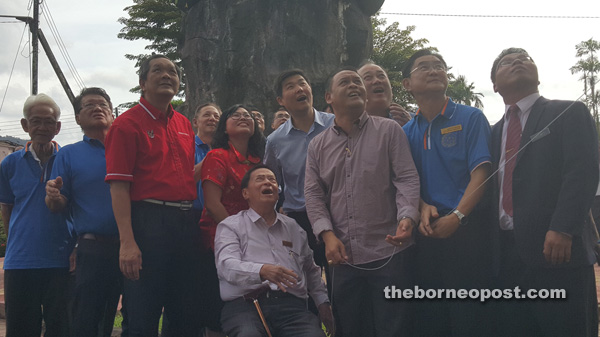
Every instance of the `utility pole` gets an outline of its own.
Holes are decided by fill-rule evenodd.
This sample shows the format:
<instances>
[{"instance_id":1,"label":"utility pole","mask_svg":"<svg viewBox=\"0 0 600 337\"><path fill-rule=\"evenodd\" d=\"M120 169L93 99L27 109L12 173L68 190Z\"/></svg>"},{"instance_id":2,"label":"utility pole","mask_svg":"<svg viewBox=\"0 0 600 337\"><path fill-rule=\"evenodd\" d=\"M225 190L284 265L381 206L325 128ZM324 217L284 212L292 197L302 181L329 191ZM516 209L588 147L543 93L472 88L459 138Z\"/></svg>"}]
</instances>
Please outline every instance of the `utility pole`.
<instances>
[{"instance_id":1,"label":"utility pole","mask_svg":"<svg viewBox=\"0 0 600 337\"><path fill-rule=\"evenodd\" d=\"M39 0L33 0L33 20L29 21L32 38L31 40L32 44L32 62L31 95L37 95L38 91L38 56L39 52L38 41L39 17Z\"/></svg>"}]
</instances>

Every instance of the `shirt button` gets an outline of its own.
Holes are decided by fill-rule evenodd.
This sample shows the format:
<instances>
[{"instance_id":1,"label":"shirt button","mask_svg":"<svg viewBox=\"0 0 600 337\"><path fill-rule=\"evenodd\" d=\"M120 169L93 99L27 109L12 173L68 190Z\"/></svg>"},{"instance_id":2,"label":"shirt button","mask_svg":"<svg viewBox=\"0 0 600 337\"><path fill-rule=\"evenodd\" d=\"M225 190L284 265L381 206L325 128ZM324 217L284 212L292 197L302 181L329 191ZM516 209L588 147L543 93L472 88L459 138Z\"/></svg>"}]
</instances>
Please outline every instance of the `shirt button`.
<instances>
[{"instance_id":1,"label":"shirt button","mask_svg":"<svg viewBox=\"0 0 600 337\"><path fill-rule=\"evenodd\" d=\"M350 216L349 215L349 219L352 219L354 217Z\"/></svg>"}]
</instances>

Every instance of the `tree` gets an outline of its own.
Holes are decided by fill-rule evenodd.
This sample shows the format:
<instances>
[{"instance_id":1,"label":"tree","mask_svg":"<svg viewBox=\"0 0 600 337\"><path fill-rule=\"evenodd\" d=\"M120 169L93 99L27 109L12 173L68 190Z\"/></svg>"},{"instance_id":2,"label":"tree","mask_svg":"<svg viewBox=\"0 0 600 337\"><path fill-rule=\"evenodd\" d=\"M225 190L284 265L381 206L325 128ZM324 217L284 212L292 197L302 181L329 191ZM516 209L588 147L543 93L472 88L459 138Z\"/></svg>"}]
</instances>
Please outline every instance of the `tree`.
<instances>
[{"instance_id":1,"label":"tree","mask_svg":"<svg viewBox=\"0 0 600 337\"><path fill-rule=\"evenodd\" d=\"M403 89L402 82L402 69L405 62L409 59L412 54L421 49L427 48L433 51L438 52L437 48L428 46L429 41L426 39L413 39L410 34L415 30L415 26L408 26L403 30L399 28L399 23L395 22L386 27L386 20L376 16L372 17L373 33L373 51L371 56L371 60L386 70L391 84L395 102L406 107L416 107L416 103L411 95ZM456 102L468 105L472 104L479 109L483 107L481 98L484 94L474 92L475 88L473 83L468 84L466 79L463 75L456 77L450 72L448 72L449 85L447 94Z\"/></svg>"},{"instance_id":2,"label":"tree","mask_svg":"<svg viewBox=\"0 0 600 337\"><path fill-rule=\"evenodd\" d=\"M447 93L448 96L452 98L454 102L475 107L480 109L484 106L480 98L484 96L482 93L478 93L474 92L475 89L473 81L468 85L465 75L460 75L454 79L454 75L450 73L448 75L449 79L449 83Z\"/></svg>"},{"instance_id":3,"label":"tree","mask_svg":"<svg viewBox=\"0 0 600 337\"><path fill-rule=\"evenodd\" d=\"M182 39L181 26L183 14L172 0L133 0L134 4L125 8L124 11L128 13L129 17L122 17L118 19L118 22L124 25L117 36L122 39L131 40L137 40L141 39L150 41L150 43L144 48L152 53L146 54L125 54L125 58L136 61L136 68L138 68L142 62L152 54L156 53L164 55L181 67L181 57L177 49L179 43ZM182 77L179 97L183 96L184 88L184 80ZM131 92L137 93L141 92L138 85L134 88L130 89Z\"/></svg>"},{"instance_id":4,"label":"tree","mask_svg":"<svg viewBox=\"0 0 600 337\"><path fill-rule=\"evenodd\" d=\"M600 70L600 63L596 54L600 49L600 42L591 39L584 41L576 45L576 57L580 58L574 66L570 68L572 74L578 73L582 73L581 79L584 83L584 88L585 102L592 113L597 127L600 123L598 112L600 104L600 91L596 91L596 83Z\"/></svg>"}]
</instances>

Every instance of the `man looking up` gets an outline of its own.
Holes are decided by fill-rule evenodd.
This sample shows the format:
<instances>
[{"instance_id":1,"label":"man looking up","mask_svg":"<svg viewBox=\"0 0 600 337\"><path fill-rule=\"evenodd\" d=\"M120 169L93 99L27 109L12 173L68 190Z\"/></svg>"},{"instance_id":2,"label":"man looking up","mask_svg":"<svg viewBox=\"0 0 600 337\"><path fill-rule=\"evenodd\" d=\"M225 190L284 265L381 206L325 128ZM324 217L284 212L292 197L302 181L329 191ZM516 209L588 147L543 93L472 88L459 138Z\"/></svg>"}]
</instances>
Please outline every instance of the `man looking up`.
<instances>
[{"instance_id":1,"label":"man looking up","mask_svg":"<svg viewBox=\"0 0 600 337\"><path fill-rule=\"evenodd\" d=\"M59 147L52 139L60 130L60 109L52 98L44 94L37 94L26 99L23 109L22 129L32 138L24 148L7 156L0 166L0 198L2 218L8 238L4 263L4 280L6 319L6 335L11 337L30 336L40 336L42 328L42 317L46 327L45 336L69 337L67 313L67 294L69 259L72 250L71 237L64 214L52 214L44 203L46 183L50 177L52 166Z\"/></svg>"},{"instance_id":2,"label":"man looking up","mask_svg":"<svg viewBox=\"0 0 600 337\"><path fill-rule=\"evenodd\" d=\"M414 118L404 126L416 167L419 173L421 190L419 236L417 236L417 283L420 287L428 289L481 289L489 287L491 278L488 267L491 262L488 258L488 209L476 209L485 192L484 183L490 174L491 158L489 151L490 125L481 110L454 103L446 94L448 80L446 72L447 66L442 56L425 49L415 52L404 65L403 76L403 86L414 98L419 108ZM489 316L481 303L474 301L443 301L433 306L427 302L417 302L416 333L420 336L482 336L491 334Z\"/></svg>"},{"instance_id":3,"label":"man looking up","mask_svg":"<svg viewBox=\"0 0 600 337\"><path fill-rule=\"evenodd\" d=\"M258 165L247 172L241 182L243 196L248 202L250 208L228 217L218 225L215 241L215 252L220 283L220 294L225 303L222 312L223 331L230 337L241 336L267 336L266 330L254 305L243 297L250 292L255 292L270 330L280 336L292 335L299 336L325 336L316 315L307 310L306 299L310 294L318 308L319 316L327 331L333 335L334 331L331 309L321 275L321 270L314 263L311 250L308 246L306 233L291 218L276 212L274 208L278 198L278 185L274 174L266 166ZM265 251L264 247L271 247Z\"/></svg>"},{"instance_id":4,"label":"man looking up","mask_svg":"<svg viewBox=\"0 0 600 337\"><path fill-rule=\"evenodd\" d=\"M307 148L312 139L333 123L334 115L318 111L313 108L313 95L309 80L302 70L292 69L281 73L275 81L274 90L277 96L278 103L288 111L291 118L284 123L268 137L265 151L264 162L275 174L280 185L284 185L283 196L284 194L283 211L292 218L307 232L309 245L313 251L316 263L321 266L327 266L323 246L318 244L306 213L304 193L304 185Z\"/></svg>"},{"instance_id":5,"label":"man looking up","mask_svg":"<svg viewBox=\"0 0 600 337\"><path fill-rule=\"evenodd\" d=\"M395 119L402 127L411 119L411 115L401 106L393 101L393 94L390 81L386 72L380 66L368 61L358 69L358 73L362 77L367 93L367 104L366 111L371 115Z\"/></svg>"},{"instance_id":6,"label":"man looking up","mask_svg":"<svg viewBox=\"0 0 600 337\"><path fill-rule=\"evenodd\" d=\"M366 90L360 75L355 70L341 70L328 80L326 100L333 108L335 115L335 123L313 139L308 148L305 187L306 207L315 234L325 242L327 261L333 266L333 305L337 311L344 336L388 336L411 335L412 316L408 301L387 301L381 293L386 285L393 284L400 288L413 287L413 246L412 230L418 218L419 180L410 152L409 144L401 127L393 120L369 116L366 111Z\"/></svg>"},{"instance_id":7,"label":"man looking up","mask_svg":"<svg viewBox=\"0 0 600 337\"><path fill-rule=\"evenodd\" d=\"M276 113L275 112L271 126L271 127L273 131L277 130L280 126L284 124L290 117L289 113L286 111L284 107L280 107Z\"/></svg>"},{"instance_id":8,"label":"man looking up","mask_svg":"<svg viewBox=\"0 0 600 337\"><path fill-rule=\"evenodd\" d=\"M593 265L597 235L589 218L590 210L598 183L598 140L595 124L588 110L582 102L550 100L540 96L538 69L534 61L523 48L510 48L502 51L492 64L491 75L494 91L501 95L505 104L505 116L492 129L492 153L494 168L501 168L493 185L494 254L499 287L510 288L518 286L524 291L531 289L565 289L567 299L543 301L504 302L503 310L497 315L501 336L598 336L597 298Z\"/></svg>"},{"instance_id":9,"label":"man looking up","mask_svg":"<svg viewBox=\"0 0 600 337\"><path fill-rule=\"evenodd\" d=\"M75 276L75 286L73 320L73 335L84 337L94 337L98 335L98 328L107 307L109 314L105 319L113 321L122 285L122 277L119 267L119 238L117 226L113 213L109 185L104 182L106 174L106 164L104 143L105 137L114 120L112 113L112 104L107 93L101 88L92 87L83 89L73 104L76 122L84 132L83 141L66 146L57 154L52 171L52 179L46 183L46 204L52 212L61 212L67 209L71 215L74 228L78 236ZM112 324L109 331L103 331L102 335L111 334Z\"/></svg>"},{"instance_id":10,"label":"man looking up","mask_svg":"<svg viewBox=\"0 0 600 337\"><path fill-rule=\"evenodd\" d=\"M170 328L175 336L192 336L199 331L199 309L197 291L200 270L199 227L193 222L192 202L196 197L196 186L193 175L194 163L194 134L189 120L174 110L170 103L179 90L180 70L172 61L162 55L153 55L140 65L139 81L142 92L140 103L116 119L106 138L107 181L111 186L112 204L120 235L120 267L125 277L124 289L129 317L129 336L155 336L163 306L169 314Z\"/></svg>"},{"instance_id":11,"label":"man looking up","mask_svg":"<svg viewBox=\"0 0 600 337\"><path fill-rule=\"evenodd\" d=\"M196 110L192 123L197 130L195 140L195 164L194 175L197 182L197 197L193 204L195 223L198 223L201 217L204 206L204 202L202 186L200 179L200 175L202 162L207 153L211 150L211 145L213 136L216 130L217 124L222 113L218 105L211 103L206 103L199 106Z\"/></svg>"}]
</instances>

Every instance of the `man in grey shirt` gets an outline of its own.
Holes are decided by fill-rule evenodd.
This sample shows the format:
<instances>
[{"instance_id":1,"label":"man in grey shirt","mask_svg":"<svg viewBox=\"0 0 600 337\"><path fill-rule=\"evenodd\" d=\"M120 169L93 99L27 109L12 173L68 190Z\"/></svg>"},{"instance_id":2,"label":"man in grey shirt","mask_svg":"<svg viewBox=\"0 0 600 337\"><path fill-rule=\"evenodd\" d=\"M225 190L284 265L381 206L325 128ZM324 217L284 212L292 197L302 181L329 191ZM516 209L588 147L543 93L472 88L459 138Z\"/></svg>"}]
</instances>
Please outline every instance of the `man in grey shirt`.
<instances>
[{"instance_id":1,"label":"man in grey shirt","mask_svg":"<svg viewBox=\"0 0 600 337\"><path fill-rule=\"evenodd\" d=\"M339 315L339 324L345 336L388 336L409 335L411 331L410 309L407 302L384 300L383 289L390 284L399 288L413 287L412 262L413 264L412 231L418 218L419 180L412 158L407 138L399 125L391 119L370 116L365 112L366 92L362 79L355 70L343 70L338 72L328 81L326 99L335 112L335 123L316 137L309 145L307 157L305 184L306 207L315 235L325 241L327 262L333 266L333 304Z\"/></svg>"}]
</instances>

